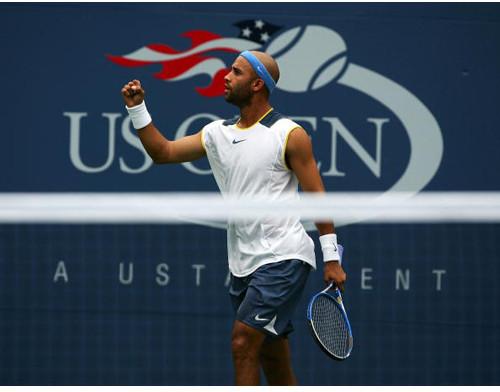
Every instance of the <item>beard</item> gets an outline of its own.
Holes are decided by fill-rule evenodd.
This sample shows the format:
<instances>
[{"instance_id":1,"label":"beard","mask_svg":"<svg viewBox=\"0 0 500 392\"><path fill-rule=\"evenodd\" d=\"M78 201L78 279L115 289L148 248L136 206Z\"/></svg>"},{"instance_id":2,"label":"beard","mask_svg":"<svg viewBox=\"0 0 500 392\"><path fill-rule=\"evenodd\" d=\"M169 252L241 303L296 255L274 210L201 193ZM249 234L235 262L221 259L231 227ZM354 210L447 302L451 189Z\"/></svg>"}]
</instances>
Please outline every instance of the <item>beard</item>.
<instances>
[{"instance_id":1,"label":"beard","mask_svg":"<svg viewBox=\"0 0 500 392\"><path fill-rule=\"evenodd\" d=\"M243 86L235 86L231 88L225 93L224 97L227 102L241 108L250 104L253 95L250 88L250 84Z\"/></svg>"}]
</instances>

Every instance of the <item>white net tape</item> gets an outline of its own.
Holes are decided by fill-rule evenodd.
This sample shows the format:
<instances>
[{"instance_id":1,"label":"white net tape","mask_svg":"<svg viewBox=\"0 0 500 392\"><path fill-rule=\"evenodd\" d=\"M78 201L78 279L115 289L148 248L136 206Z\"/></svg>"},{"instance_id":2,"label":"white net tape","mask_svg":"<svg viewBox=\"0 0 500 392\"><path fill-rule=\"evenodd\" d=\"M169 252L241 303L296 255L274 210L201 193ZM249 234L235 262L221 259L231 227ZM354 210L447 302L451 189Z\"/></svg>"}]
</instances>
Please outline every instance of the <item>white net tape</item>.
<instances>
[{"instance_id":1,"label":"white net tape","mask_svg":"<svg viewBox=\"0 0 500 392\"><path fill-rule=\"evenodd\" d=\"M298 200L262 200L232 197L224 199L219 193L6 193L0 194L0 223L182 223L186 221L215 221L222 222L228 219L256 219L267 217L300 216L303 221L321 220L331 216L338 226L356 222L371 223L396 223L400 222L423 223L448 222L500 222L500 192L444 192L412 194L359 193L302 194Z\"/></svg>"}]
</instances>

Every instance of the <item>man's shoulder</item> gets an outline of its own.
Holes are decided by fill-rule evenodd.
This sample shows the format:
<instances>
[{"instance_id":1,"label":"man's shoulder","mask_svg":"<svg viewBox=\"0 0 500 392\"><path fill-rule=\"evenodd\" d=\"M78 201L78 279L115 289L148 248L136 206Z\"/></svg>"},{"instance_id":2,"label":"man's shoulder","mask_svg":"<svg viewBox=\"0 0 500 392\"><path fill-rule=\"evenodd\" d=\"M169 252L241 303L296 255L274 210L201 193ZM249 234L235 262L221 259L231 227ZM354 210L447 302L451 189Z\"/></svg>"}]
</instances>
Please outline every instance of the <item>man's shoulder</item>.
<instances>
[{"instance_id":1,"label":"man's shoulder","mask_svg":"<svg viewBox=\"0 0 500 392\"><path fill-rule=\"evenodd\" d=\"M231 118L224 120L222 120L222 125L225 126L229 126L234 125L238 122L239 116L236 115Z\"/></svg>"},{"instance_id":2,"label":"man's shoulder","mask_svg":"<svg viewBox=\"0 0 500 392\"><path fill-rule=\"evenodd\" d=\"M277 124L279 120L287 119L287 117L275 110L270 111L265 117L260 120L260 124L266 127L270 128Z\"/></svg>"},{"instance_id":3,"label":"man's shoulder","mask_svg":"<svg viewBox=\"0 0 500 392\"><path fill-rule=\"evenodd\" d=\"M215 120L205 125L205 130L207 130L222 127L220 126L225 127L230 126L236 124L238 120L238 116L234 116L234 117L227 119L221 119Z\"/></svg>"},{"instance_id":4,"label":"man's shoulder","mask_svg":"<svg viewBox=\"0 0 500 392\"><path fill-rule=\"evenodd\" d=\"M290 118L275 110L273 110L260 121L260 123L268 128L285 128L287 131L291 127L299 127L299 125Z\"/></svg>"},{"instance_id":5,"label":"man's shoulder","mask_svg":"<svg viewBox=\"0 0 500 392\"><path fill-rule=\"evenodd\" d=\"M224 122L228 120L221 119L217 119L208 123L203 127L202 132L206 133L210 133L215 130L219 129L224 126Z\"/></svg>"}]
</instances>

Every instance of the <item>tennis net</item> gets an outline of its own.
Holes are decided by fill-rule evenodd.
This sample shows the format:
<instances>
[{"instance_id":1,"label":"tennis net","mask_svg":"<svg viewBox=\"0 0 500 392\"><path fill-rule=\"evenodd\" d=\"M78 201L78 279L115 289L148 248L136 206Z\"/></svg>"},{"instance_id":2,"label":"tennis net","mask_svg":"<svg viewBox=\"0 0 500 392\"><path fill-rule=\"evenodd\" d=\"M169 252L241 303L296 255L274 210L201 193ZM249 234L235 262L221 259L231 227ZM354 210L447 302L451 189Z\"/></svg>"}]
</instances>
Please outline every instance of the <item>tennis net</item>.
<instances>
[{"instance_id":1,"label":"tennis net","mask_svg":"<svg viewBox=\"0 0 500 392\"><path fill-rule=\"evenodd\" d=\"M306 195L301 200L284 203L250 200L223 200L218 195L124 194L4 194L0 196L0 384L7 385L229 385L233 382L230 341L233 316L227 291L228 281L225 218L247 219L292 214L304 217L308 228L312 228L311 220L335 217L339 239L346 249L344 266L348 276L344 300L353 327L354 347L351 357L342 363L330 361L312 341L304 314L309 296L323 288L321 269L312 273L294 318L295 331L290 338L298 382L308 385L498 385L500 381L500 317L498 277L500 273L500 196L496 193L450 193L406 195L383 199L372 194L333 194L318 198ZM317 233L310 233L318 250Z\"/></svg>"}]
</instances>

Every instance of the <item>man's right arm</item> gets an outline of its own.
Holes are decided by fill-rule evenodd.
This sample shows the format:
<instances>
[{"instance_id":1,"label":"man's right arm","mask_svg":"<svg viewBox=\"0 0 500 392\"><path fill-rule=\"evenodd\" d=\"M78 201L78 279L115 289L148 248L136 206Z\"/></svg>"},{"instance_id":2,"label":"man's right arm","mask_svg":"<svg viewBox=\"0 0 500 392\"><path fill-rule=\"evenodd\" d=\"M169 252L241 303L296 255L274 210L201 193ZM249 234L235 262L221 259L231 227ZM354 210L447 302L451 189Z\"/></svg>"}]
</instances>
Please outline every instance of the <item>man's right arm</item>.
<instances>
[{"instance_id":1,"label":"man's right arm","mask_svg":"<svg viewBox=\"0 0 500 392\"><path fill-rule=\"evenodd\" d=\"M138 119L134 123L134 127L138 130L138 135L146 151L155 163L176 163L196 160L206 155L201 138L202 136L201 131L196 134L187 136L174 141L169 140L163 136L150 119L146 109L141 109L144 103L144 98L145 92L138 80L134 80L124 85L121 92L129 112L137 110ZM134 115L130 113L134 121ZM139 123L139 129L135 126Z\"/></svg>"}]
</instances>

